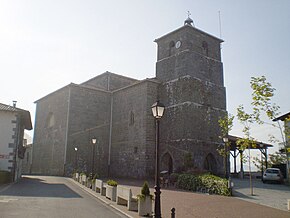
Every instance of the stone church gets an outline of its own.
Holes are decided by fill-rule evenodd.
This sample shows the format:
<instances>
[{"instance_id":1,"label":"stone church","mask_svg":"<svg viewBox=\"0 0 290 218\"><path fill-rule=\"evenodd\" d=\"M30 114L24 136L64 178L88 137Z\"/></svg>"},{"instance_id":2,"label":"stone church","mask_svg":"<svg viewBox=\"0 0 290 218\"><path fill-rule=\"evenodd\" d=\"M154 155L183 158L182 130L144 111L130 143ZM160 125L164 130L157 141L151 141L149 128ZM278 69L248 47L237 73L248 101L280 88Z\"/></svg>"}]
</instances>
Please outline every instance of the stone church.
<instances>
[{"instance_id":1,"label":"stone church","mask_svg":"<svg viewBox=\"0 0 290 218\"><path fill-rule=\"evenodd\" d=\"M222 145L222 141L219 137L220 133L218 119L226 113L226 95L223 77L223 65L221 61L221 46L222 40L194 27L192 20L188 17L183 26L155 40L158 46L158 51L156 67L156 77L148 79L140 80L106 72L80 84L72 83L53 92L36 101L36 112L33 151L32 173L46 175L70 175L76 169L82 172L91 172L93 167L94 171L102 176L115 177L147 178L154 176L155 166L155 121L151 111L151 105L159 99L165 106L165 112L160 122L160 158L161 170L166 170L172 173L184 168L186 157L191 156L190 160L193 167L198 170L207 170L219 175L223 174L224 170L223 158L217 152L218 146ZM96 144L92 143L92 138L96 138Z\"/></svg>"}]
</instances>

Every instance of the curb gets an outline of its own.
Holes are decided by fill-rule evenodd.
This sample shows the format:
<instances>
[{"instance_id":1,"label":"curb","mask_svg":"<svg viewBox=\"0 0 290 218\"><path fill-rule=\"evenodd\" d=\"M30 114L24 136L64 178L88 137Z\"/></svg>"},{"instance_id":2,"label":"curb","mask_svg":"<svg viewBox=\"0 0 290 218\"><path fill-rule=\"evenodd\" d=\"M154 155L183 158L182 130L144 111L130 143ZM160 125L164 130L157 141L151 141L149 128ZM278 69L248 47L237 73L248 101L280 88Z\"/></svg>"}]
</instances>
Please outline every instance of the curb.
<instances>
[{"instance_id":1,"label":"curb","mask_svg":"<svg viewBox=\"0 0 290 218\"><path fill-rule=\"evenodd\" d=\"M116 210L120 213L128 217L129 218L135 218L133 217L132 216L128 214L116 207L111 203L106 201L98 196L95 192L88 188L87 188L79 183L73 179L72 178L68 178L70 181L77 185L81 188L88 193L101 201L108 206L109 206Z\"/></svg>"}]
</instances>

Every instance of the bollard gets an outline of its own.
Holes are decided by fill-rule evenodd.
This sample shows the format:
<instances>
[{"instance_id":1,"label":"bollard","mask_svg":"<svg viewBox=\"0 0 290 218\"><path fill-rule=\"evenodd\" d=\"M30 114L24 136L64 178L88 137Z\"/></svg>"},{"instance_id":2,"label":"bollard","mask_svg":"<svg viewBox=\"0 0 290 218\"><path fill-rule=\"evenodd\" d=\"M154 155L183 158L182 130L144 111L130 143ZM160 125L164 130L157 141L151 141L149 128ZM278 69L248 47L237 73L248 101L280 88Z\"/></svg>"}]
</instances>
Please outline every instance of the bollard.
<instances>
[{"instance_id":1,"label":"bollard","mask_svg":"<svg viewBox=\"0 0 290 218\"><path fill-rule=\"evenodd\" d=\"M171 211L171 218L175 218L175 208L172 208Z\"/></svg>"}]
</instances>

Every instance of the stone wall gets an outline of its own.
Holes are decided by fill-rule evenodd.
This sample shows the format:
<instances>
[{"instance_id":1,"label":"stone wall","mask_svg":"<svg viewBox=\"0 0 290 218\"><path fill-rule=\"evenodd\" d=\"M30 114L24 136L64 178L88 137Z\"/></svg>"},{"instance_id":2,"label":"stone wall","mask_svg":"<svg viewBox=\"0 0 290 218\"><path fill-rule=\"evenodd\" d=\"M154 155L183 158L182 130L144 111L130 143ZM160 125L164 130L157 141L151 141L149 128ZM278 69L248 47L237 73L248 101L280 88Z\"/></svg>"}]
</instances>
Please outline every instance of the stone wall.
<instances>
[{"instance_id":1,"label":"stone wall","mask_svg":"<svg viewBox=\"0 0 290 218\"><path fill-rule=\"evenodd\" d=\"M156 72L157 78L163 82L159 89L160 101L165 104L166 108L164 116L161 120L160 130L161 146L161 163L163 155L168 154L173 158L173 172L184 166L185 156L189 153L192 157L192 166L200 170L208 168L208 160L215 166L212 171L217 174L222 174L223 170L223 158L217 154L217 147L222 143L218 136L220 135L220 129L218 123L218 119L226 113L226 95L223 83L223 71L222 64L220 60L220 47L219 45L221 41L192 27L185 26L157 40L158 46L158 60L156 66ZM174 45L179 39L182 45L177 49ZM205 46L208 51L203 51Z\"/></svg>"},{"instance_id":2,"label":"stone wall","mask_svg":"<svg viewBox=\"0 0 290 218\"><path fill-rule=\"evenodd\" d=\"M53 175L64 175L64 162L66 137L67 121L67 116L69 101L69 87L71 86L67 86L53 93L48 96L37 101L36 109L35 126L33 145L33 153L32 174Z\"/></svg>"},{"instance_id":3,"label":"stone wall","mask_svg":"<svg viewBox=\"0 0 290 218\"><path fill-rule=\"evenodd\" d=\"M154 127L154 120L151 114L151 106L156 100L157 83L145 81L136 85L114 92L113 109L113 119L111 159L111 175L123 177L143 178L149 176L148 174L152 172L152 166L154 162L154 156L152 156L154 149L154 145L152 135L152 130Z\"/></svg>"},{"instance_id":4,"label":"stone wall","mask_svg":"<svg viewBox=\"0 0 290 218\"><path fill-rule=\"evenodd\" d=\"M71 98L70 105L68 143L66 155L66 174L69 175L78 168L79 171L91 173L92 169L92 163L93 147L91 146L95 146L94 151L95 151L94 156L94 172L104 176L107 176L107 162L109 137L111 93L109 92L92 89L80 86L74 86L71 91ZM93 136L97 139L97 143L93 145L92 140ZM74 148L79 148L76 155Z\"/></svg>"}]
</instances>

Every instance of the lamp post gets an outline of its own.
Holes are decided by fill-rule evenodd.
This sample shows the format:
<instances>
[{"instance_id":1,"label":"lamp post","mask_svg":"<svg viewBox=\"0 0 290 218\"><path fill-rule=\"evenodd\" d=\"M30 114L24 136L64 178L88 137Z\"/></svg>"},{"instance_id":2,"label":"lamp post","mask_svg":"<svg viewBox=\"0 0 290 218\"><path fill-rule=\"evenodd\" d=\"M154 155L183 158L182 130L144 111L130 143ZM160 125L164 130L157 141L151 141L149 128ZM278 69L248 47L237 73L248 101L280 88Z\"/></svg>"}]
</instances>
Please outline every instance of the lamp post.
<instances>
[{"instance_id":1,"label":"lamp post","mask_svg":"<svg viewBox=\"0 0 290 218\"><path fill-rule=\"evenodd\" d=\"M159 164L159 122L163 115L165 106L161 103L158 101L157 100L151 107L153 115L156 121L156 144L155 149L156 149L155 168L155 198L154 217L157 218L161 218L161 214L160 195L161 194L160 187L160 178L159 173L160 175Z\"/></svg>"},{"instance_id":2,"label":"lamp post","mask_svg":"<svg viewBox=\"0 0 290 218\"><path fill-rule=\"evenodd\" d=\"M95 156L95 145L97 141L96 137L94 137L91 139L92 145L92 162L91 175L91 179L93 179L94 169L94 164L95 160L94 162Z\"/></svg>"},{"instance_id":3,"label":"lamp post","mask_svg":"<svg viewBox=\"0 0 290 218\"><path fill-rule=\"evenodd\" d=\"M225 148L224 151L225 149L225 161L224 159L225 163L225 176L228 180L229 176L228 167L228 141L229 141L228 137L224 137L223 139Z\"/></svg>"},{"instance_id":4,"label":"lamp post","mask_svg":"<svg viewBox=\"0 0 290 218\"><path fill-rule=\"evenodd\" d=\"M79 170L78 169L77 157L77 153L78 149L77 147L74 148L75 154L75 171Z\"/></svg>"}]
</instances>

